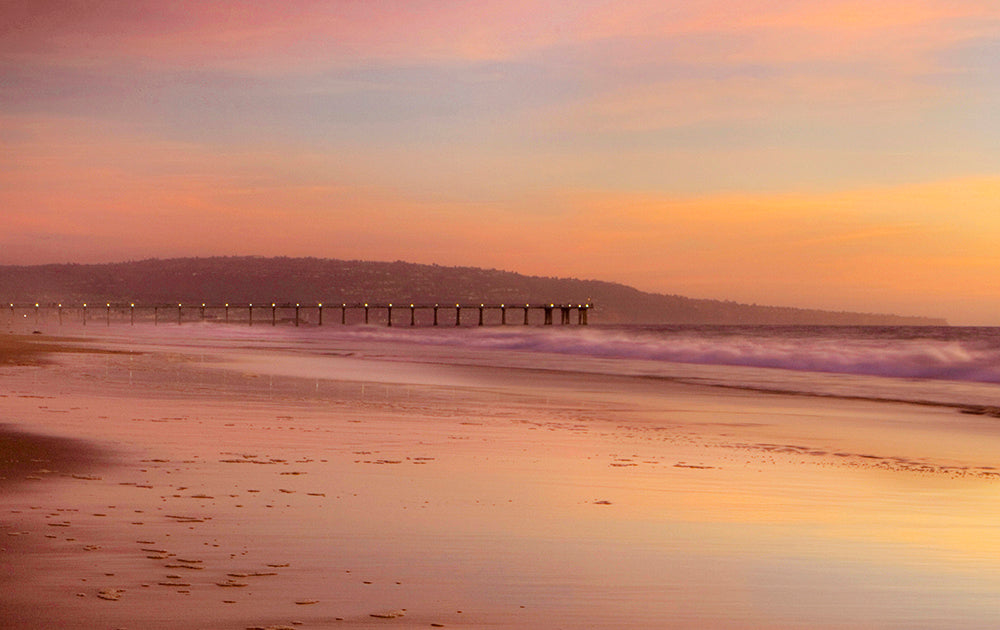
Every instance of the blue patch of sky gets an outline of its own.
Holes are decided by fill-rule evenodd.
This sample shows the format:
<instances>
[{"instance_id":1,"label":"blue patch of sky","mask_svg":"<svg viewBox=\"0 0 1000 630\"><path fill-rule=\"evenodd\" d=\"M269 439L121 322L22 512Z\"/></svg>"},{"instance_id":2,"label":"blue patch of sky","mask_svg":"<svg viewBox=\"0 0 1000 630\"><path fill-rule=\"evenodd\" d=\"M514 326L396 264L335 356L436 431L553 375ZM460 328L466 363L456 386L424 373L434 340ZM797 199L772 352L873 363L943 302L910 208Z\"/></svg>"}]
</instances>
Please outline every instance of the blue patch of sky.
<instances>
[{"instance_id":1,"label":"blue patch of sky","mask_svg":"<svg viewBox=\"0 0 1000 630\"><path fill-rule=\"evenodd\" d=\"M5 72L4 87L0 88L8 113L43 113L137 122L170 137L208 143L240 142L245 135L306 142L373 141L394 144L425 141L439 135L458 141L475 126L507 125L523 111L575 95L580 89L571 78L541 65L506 63L358 68L305 75L260 76L201 70L152 71L138 68L118 68L106 71L60 68L18 68Z\"/></svg>"},{"instance_id":2,"label":"blue patch of sky","mask_svg":"<svg viewBox=\"0 0 1000 630\"><path fill-rule=\"evenodd\" d=\"M17 66L0 69L0 92L7 112L81 115L108 118L161 117L180 126L213 127L268 120L289 131L312 126L364 125L371 127L413 124L436 119L463 121L501 116L538 104L574 87L543 67L528 64L490 63L482 64L359 68L306 75L264 76L200 70L161 70L121 67L98 70L82 68Z\"/></svg>"},{"instance_id":3,"label":"blue patch of sky","mask_svg":"<svg viewBox=\"0 0 1000 630\"><path fill-rule=\"evenodd\" d=\"M981 37L966 42L949 50L938 58L943 70L937 80L948 87L954 95L949 104L951 118L954 122L953 129L956 137L976 145L986 143L992 146L1000 161L1000 117L997 113L1000 109L1000 37ZM995 160L992 167L998 168Z\"/></svg>"}]
</instances>

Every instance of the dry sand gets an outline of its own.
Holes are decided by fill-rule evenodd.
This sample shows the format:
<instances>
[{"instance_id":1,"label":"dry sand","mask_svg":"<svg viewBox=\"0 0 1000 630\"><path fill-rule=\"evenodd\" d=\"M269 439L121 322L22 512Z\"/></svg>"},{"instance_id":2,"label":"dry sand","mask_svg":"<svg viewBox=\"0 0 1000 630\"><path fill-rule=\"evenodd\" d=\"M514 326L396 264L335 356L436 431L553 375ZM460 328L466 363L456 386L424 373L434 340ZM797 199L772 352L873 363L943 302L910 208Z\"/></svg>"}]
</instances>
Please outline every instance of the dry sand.
<instances>
[{"instance_id":1,"label":"dry sand","mask_svg":"<svg viewBox=\"0 0 1000 630\"><path fill-rule=\"evenodd\" d=\"M0 627L43 628L987 628L1000 617L1000 514L996 420L933 407L767 395L634 378L553 371L387 361L347 352L323 359L338 378L296 375L306 358L279 350L225 351L171 347L137 340L113 346L130 354L60 353L43 366L27 340L7 338L0 345L24 365L0 367L0 478Z\"/></svg>"}]
</instances>

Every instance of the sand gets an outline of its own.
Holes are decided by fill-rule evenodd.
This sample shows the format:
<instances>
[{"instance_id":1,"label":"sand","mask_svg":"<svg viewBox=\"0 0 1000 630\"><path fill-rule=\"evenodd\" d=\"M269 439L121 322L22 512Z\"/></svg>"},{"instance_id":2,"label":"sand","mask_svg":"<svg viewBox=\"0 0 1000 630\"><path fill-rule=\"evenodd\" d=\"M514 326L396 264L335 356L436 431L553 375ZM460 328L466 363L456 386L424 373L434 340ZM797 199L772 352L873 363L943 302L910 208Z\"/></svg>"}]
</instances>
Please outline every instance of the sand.
<instances>
[{"instance_id":1,"label":"sand","mask_svg":"<svg viewBox=\"0 0 1000 630\"><path fill-rule=\"evenodd\" d=\"M0 627L31 628L982 628L994 626L1000 610L1000 515L996 420L940 408L856 400L802 398L560 369L555 358L479 357L478 365L454 360L454 351L359 344L317 358L272 330L249 337L185 344L176 337L110 335L59 341L63 346L115 353L53 353L44 365L23 339L0 342L28 359L0 367L0 492Z\"/></svg>"}]
</instances>

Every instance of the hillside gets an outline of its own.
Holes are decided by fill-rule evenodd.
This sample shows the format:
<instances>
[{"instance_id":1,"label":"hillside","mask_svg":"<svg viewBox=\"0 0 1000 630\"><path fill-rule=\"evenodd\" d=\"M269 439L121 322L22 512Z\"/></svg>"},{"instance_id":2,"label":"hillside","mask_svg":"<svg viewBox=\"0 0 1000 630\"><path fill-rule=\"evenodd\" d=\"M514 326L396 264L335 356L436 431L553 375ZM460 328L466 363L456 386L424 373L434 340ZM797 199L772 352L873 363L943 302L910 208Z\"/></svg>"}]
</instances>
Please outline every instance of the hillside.
<instances>
[{"instance_id":1,"label":"hillside","mask_svg":"<svg viewBox=\"0 0 1000 630\"><path fill-rule=\"evenodd\" d=\"M928 318L826 311L753 305L648 293L620 284L599 281L530 276L504 271L395 262L373 262L307 258L218 257L155 260L93 265L67 264L30 266L0 266L0 302L29 303L135 302L139 303L206 302L223 303L320 302L421 303L594 303L591 323L839 325L944 325L945 321Z\"/></svg>"}]
</instances>

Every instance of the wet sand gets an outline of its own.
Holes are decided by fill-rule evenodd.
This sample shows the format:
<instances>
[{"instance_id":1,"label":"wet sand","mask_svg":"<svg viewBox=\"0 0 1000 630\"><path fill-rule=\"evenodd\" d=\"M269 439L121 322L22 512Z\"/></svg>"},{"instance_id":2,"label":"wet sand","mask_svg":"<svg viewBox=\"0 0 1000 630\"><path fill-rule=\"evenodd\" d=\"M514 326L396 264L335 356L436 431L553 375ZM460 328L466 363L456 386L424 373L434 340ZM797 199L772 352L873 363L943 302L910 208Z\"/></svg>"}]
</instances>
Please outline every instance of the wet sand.
<instances>
[{"instance_id":1,"label":"wet sand","mask_svg":"<svg viewBox=\"0 0 1000 630\"><path fill-rule=\"evenodd\" d=\"M5 628L66 628L986 628L1000 616L1000 482L996 420L939 408L856 400L812 399L555 369L540 359L514 368L508 355L476 365L449 363L448 350L414 349L421 361L406 361L407 349L345 348L318 358L291 348L284 338L261 344L240 340L193 348L147 339L99 339L96 344L131 354L53 353L51 363L0 367L3 470L0 503L0 618Z\"/></svg>"},{"instance_id":2,"label":"wet sand","mask_svg":"<svg viewBox=\"0 0 1000 630\"><path fill-rule=\"evenodd\" d=\"M37 480L37 473L63 475L77 473L101 465L105 453L92 447L89 443L70 439L12 431L0 425L0 487L11 486L28 481Z\"/></svg>"}]
</instances>

